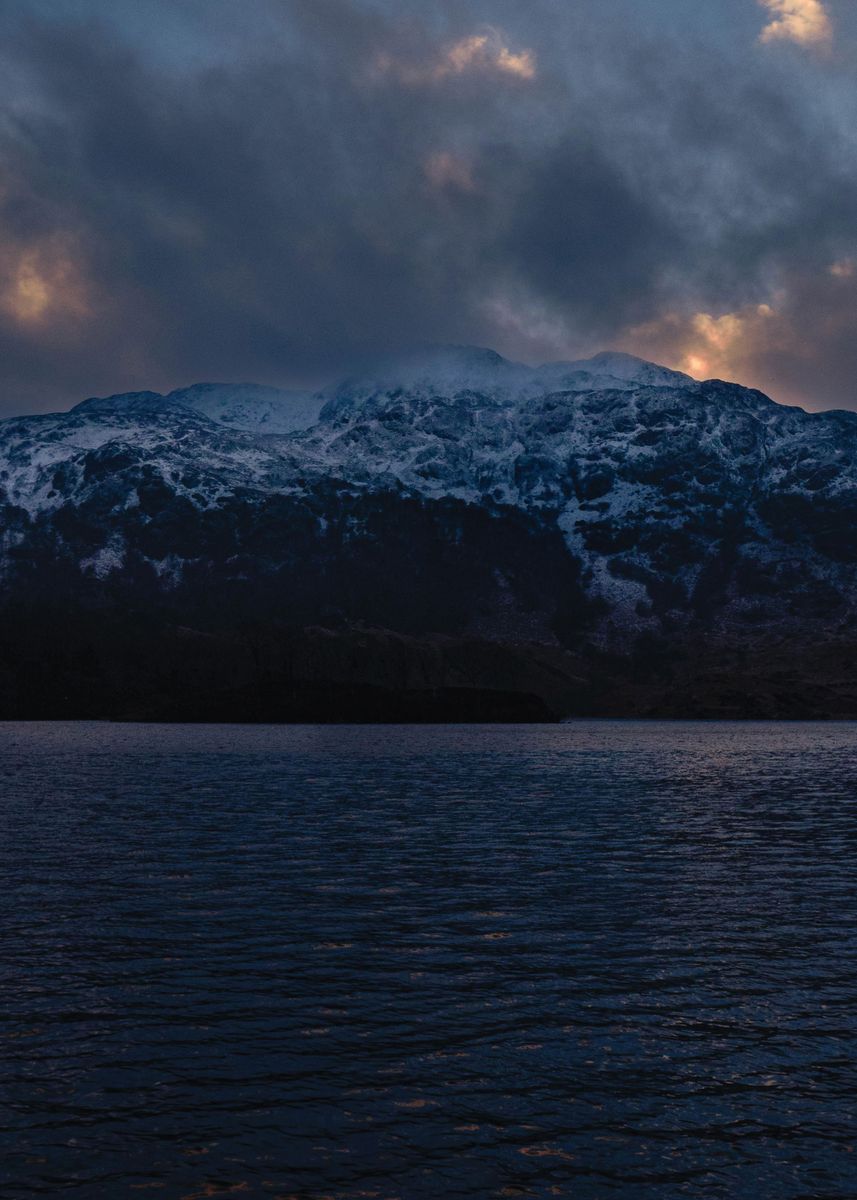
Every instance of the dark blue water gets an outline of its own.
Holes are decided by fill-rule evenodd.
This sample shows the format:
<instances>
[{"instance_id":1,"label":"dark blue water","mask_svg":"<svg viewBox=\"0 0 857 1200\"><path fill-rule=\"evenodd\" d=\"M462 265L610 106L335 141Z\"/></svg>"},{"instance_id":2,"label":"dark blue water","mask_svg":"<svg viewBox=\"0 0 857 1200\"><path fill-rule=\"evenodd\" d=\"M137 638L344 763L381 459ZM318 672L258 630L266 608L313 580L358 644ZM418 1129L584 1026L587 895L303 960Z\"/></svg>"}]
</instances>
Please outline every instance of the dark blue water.
<instances>
[{"instance_id":1,"label":"dark blue water","mask_svg":"<svg viewBox=\"0 0 857 1200\"><path fill-rule=\"evenodd\" d=\"M579 723L538 728L287 728L0 725L0 911L2 915L2 1162L7 1197L264 1197L417 1200L422 1197L824 1198L857 1197L857 725Z\"/></svg>"}]
</instances>

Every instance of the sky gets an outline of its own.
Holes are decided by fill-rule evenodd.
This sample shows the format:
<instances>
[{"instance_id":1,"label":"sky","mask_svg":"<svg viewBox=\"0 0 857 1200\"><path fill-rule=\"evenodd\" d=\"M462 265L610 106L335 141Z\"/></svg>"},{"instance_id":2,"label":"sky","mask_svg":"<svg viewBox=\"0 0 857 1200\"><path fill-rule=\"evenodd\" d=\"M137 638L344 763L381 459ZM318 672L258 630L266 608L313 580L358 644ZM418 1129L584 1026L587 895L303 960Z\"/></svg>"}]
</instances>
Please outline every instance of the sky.
<instances>
[{"instance_id":1,"label":"sky","mask_svg":"<svg viewBox=\"0 0 857 1200\"><path fill-rule=\"evenodd\" d=\"M619 348L705 378L728 378L808 408L857 407L857 4L850 0L310 0L0 0L0 414L53 410L93 395L221 380L316 388L368 358L434 342L489 346L511 358L538 363Z\"/></svg>"}]
</instances>

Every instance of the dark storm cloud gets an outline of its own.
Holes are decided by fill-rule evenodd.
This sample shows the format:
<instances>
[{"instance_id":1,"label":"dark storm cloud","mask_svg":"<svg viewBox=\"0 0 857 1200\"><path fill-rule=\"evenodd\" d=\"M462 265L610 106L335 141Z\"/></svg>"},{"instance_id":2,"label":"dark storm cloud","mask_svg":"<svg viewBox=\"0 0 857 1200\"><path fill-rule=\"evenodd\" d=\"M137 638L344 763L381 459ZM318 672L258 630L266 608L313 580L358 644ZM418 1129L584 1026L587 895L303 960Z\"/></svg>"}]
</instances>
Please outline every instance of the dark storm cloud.
<instances>
[{"instance_id":1,"label":"dark storm cloud","mask_svg":"<svg viewBox=\"0 0 857 1200\"><path fill-rule=\"evenodd\" d=\"M521 172L522 182L503 245L515 275L526 281L533 293L549 301L587 327L622 325L639 310L645 311L663 264L685 250L685 238L661 207L639 191L596 144L569 138L547 152L526 171Z\"/></svg>"},{"instance_id":2,"label":"dark storm cloud","mask_svg":"<svg viewBox=\"0 0 857 1200\"><path fill-rule=\"evenodd\" d=\"M758 43L767 15L754 0L722 0L719 27L674 0L515 4L474 0L382 3L378 0L255 0L239 7L216 0L171 4L32 1L0 6L6 65L0 125L0 404L5 411L55 406L94 392L173 385L212 377L285 383L321 382L361 355L420 341L474 341L526 357L555 357L620 344L678 361L692 352L793 396L824 366L824 402L857 402L843 390L854 366L843 331L857 304L846 268L828 270L857 256L857 159L849 136L855 96L846 60L854 30L831 3L836 50ZM800 355L774 352L803 302L810 304Z\"/></svg>"}]
</instances>

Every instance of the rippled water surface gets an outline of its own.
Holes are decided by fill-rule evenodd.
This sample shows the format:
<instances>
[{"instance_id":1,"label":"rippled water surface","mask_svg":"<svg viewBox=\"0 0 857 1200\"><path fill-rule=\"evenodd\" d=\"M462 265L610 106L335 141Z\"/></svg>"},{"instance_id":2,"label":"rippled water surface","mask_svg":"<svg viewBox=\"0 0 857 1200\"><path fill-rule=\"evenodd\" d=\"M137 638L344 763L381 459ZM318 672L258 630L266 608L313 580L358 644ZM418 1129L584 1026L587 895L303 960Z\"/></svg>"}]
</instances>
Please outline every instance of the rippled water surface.
<instances>
[{"instance_id":1,"label":"rippled water surface","mask_svg":"<svg viewBox=\"0 0 857 1200\"><path fill-rule=\"evenodd\" d=\"M305 1200L486 1197L777 1198L857 1196L857 725L591 722L554 727L174 727L67 724L0 726L0 805L3 1195L100 1198L290 1197Z\"/></svg>"}]
</instances>

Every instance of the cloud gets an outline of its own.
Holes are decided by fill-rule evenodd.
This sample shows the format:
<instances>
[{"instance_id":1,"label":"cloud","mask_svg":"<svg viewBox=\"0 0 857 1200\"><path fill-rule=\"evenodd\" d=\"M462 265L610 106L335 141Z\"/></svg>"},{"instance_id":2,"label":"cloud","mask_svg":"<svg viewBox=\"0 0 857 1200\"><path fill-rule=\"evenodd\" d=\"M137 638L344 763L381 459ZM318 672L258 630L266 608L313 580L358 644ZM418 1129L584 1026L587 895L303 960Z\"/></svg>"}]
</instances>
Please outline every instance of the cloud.
<instances>
[{"instance_id":1,"label":"cloud","mask_svg":"<svg viewBox=\"0 0 857 1200\"><path fill-rule=\"evenodd\" d=\"M459 74L472 69L491 69L524 79L535 78L535 57L532 51L527 49L513 53L502 40L502 35L496 30L489 34L473 35L459 40L448 49L436 68L439 77L449 74Z\"/></svg>"},{"instance_id":2,"label":"cloud","mask_svg":"<svg viewBox=\"0 0 857 1200\"><path fill-rule=\"evenodd\" d=\"M91 311L86 284L69 238L55 236L32 248L9 248L0 254L0 307L20 326L38 325L49 320L88 317Z\"/></svg>"},{"instance_id":3,"label":"cloud","mask_svg":"<svg viewBox=\"0 0 857 1200\"><path fill-rule=\"evenodd\" d=\"M759 0L760 4L771 14L772 19L762 31L759 39L764 43L781 40L792 41L800 45L813 47L826 46L832 41L832 27L829 15L821 0Z\"/></svg>"},{"instance_id":4,"label":"cloud","mask_svg":"<svg viewBox=\"0 0 857 1200\"><path fill-rule=\"evenodd\" d=\"M430 153L425 161L424 168L426 178L432 188L439 191L455 190L466 193L474 193L477 189L472 166L466 158L447 150L441 150Z\"/></svg>"},{"instance_id":5,"label":"cloud","mask_svg":"<svg viewBox=\"0 0 857 1200\"><path fill-rule=\"evenodd\" d=\"M439 82L448 78L474 73L506 75L521 80L533 80L536 76L535 53L530 48L514 51L509 48L502 32L492 28L486 32L464 36L448 45L425 62L399 59L384 50L376 55L373 64L373 71L376 76L392 76L405 85L413 86Z\"/></svg>"},{"instance_id":6,"label":"cloud","mask_svg":"<svg viewBox=\"0 0 857 1200\"><path fill-rule=\"evenodd\" d=\"M781 396L855 405L857 289L854 213L857 209L857 88L832 59L824 73L804 54L784 69L779 55L759 55L752 42L753 7L744 0L721 0L730 19L711 29L684 0L652 0L641 23L638 0L579 0L572 6L532 0L256 0L239 20L229 0L191 0L172 8L166 31L157 0L21 0L0 13L0 412L55 407L98 392L169 387L212 378L317 386L351 369L354 359L426 341L490 344L509 356L545 361L618 345L683 366L689 357ZM674 19L678 7L701 36L676 50Z\"/></svg>"}]
</instances>

